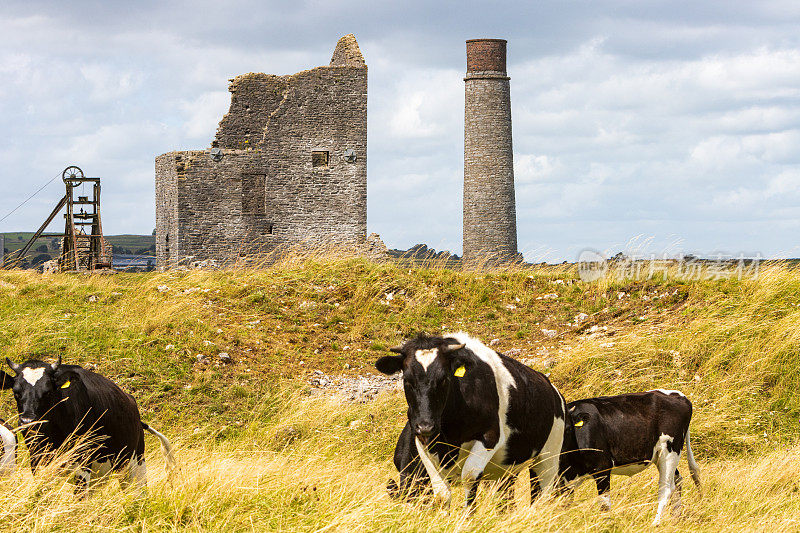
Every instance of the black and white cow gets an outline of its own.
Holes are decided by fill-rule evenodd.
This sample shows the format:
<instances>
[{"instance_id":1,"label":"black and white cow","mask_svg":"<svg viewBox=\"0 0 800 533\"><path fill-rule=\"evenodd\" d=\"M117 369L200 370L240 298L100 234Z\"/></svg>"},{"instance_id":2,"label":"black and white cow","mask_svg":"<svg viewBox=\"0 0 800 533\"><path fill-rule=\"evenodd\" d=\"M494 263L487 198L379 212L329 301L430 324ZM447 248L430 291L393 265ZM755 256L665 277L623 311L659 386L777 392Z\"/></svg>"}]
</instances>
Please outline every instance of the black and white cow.
<instances>
[{"instance_id":1,"label":"black and white cow","mask_svg":"<svg viewBox=\"0 0 800 533\"><path fill-rule=\"evenodd\" d=\"M395 453L396 464L401 471L401 493L412 492L415 472L420 474L419 461L433 487L434 495L449 502L451 493L448 481L459 475L465 485L467 506L473 506L479 480L513 476L530 460L532 485L539 485L544 493L550 492L556 479L565 423L565 401L546 377L513 359L499 354L476 339L462 332L443 336L419 336L392 350L399 355L382 357L376 363L377 370L390 375L402 370L405 394L408 405L408 420Z\"/></svg>"},{"instance_id":2,"label":"black and white cow","mask_svg":"<svg viewBox=\"0 0 800 533\"><path fill-rule=\"evenodd\" d=\"M16 459L17 439L13 427L8 424L5 420L0 419L0 438L2 442L3 451L0 460L0 476L8 475L14 472L16 465Z\"/></svg>"},{"instance_id":3,"label":"black and white cow","mask_svg":"<svg viewBox=\"0 0 800 533\"><path fill-rule=\"evenodd\" d=\"M6 421L0 418L0 440L2 440L2 458L0 458L0 476L9 475L15 470L16 464L16 459L17 439L13 427L9 425ZM4 372L0 372L0 389L6 389L13 387L13 377Z\"/></svg>"},{"instance_id":4,"label":"black and white cow","mask_svg":"<svg viewBox=\"0 0 800 533\"><path fill-rule=\"evenodd\" d=\"M144 429L158 437L169 467L174 464L171 446L166 437L142 422L135 399L107 378L76 365L62 365L60 355L58 362L52 365L33 359L18 365L6 358L8 364L15 373L11 384L16 402L23 435L29 449L31 466L34 473L40 465L46 464L63 445L77 442L82 438L89 438L90 442L75 460L79 465L76 478L80 488L87 488L93 476L101 477L112 471L123 471L124 475L120 482L124 486L132 484L142 488L146 487L146 468L144 454Z\"/></svg>"},{"instance_id":5,"label":"black and white cow","mask_svg":"<svg viewBox=\"0 0 800 533\"><path fill-rule=\"evenodd\" d=\"M660 523L664 508L674 495L673 513L680 514L681 478L677 467L685 441L689 468L694 482L700 487L699 469L691 450L689 427L692 414L692 404L681 392L670 390L654 390L652 391L578 400L567 404L567 421L560 469L563 483L571 489L590 476L595 480L601 504L607 509L610 504L610 479L612 474L633 475L653 464L657 466L659 473L658 506L654 524Z\"/></svg>"}]
</instances>

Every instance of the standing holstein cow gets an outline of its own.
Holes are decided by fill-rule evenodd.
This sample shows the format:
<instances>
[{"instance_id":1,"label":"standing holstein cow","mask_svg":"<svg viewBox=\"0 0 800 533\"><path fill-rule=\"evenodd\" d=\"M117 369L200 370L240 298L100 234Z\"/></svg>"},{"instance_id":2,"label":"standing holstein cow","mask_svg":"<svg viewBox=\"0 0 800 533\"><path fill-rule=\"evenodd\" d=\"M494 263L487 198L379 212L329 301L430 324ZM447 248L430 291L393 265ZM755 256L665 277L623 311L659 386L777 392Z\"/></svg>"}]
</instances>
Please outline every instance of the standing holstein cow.
<instances>
[{"instance_id":1,"label":"standing holstein cow","mask_svg":"<svg viewBox=\"0 0 800 533\"><path fill-rule=\"evenodd\" d=\"M610 505L610 480L612 474L633 475L655 463L659 472L658 506L654 526L660 522L663 510L673 495L673 513L680 514L682 479L677 467L685 441L689 468L695 484L700 487L699 469L691 450L689 427L692 414L692 404L680 391L660 390L578 400L567 404L567 418L561 464L562 481L569 489L573 489L590 475L595 481L601 503L607 509Z\"/></svg>"},{"instance_id":2,"label":"standing holstein cow","mask_svg":"<svg viewBox=\"0 0 800 533\"><path fill-rule=\"evenodd\" d=\"M16 364L6 358L8 364L15 373L12 386L24 437L29 449L31 466L34 473L40 465L46 464L63 445L76 444L83 438L88 438L77 450L78 469L76 479L80 488L88 489L92 476L101 477L112 471L125 471L120 482L124 487L132 483L141 488L146 487L146 468L144 454L144 429L158 438L169 468L174 464L171 445L165 436L142 422L135 399L107 378L76 365L62 365L60 355L58 362L51 365L39 360L29 360L21 364Z\"/></svg>"},{"instance_id":3,"label":"standing holstein cow","mask_svg":"<svg viewBox=\"0 0 800 533\"><path fill-rule=\"evenodd\" d=\"M482 479L496 479L517 474L526 462L531 461L531 485L539 484L543 492L549 493L556 479L565 423L565 401L546 377L513 359L499 354L478 340L460 332L443 336L419 336L392 350L399 355L382 357L376 363L377 370L390 375L402 370L404 388L408 406L408 423L402 434L395 457L401 472L401 489L408 492L413 461L420 460L431 482L435 496L449 502L451 493L448 481L459 474L465 485L467 507L473 506L478 482Z\"/></svg>"}]
</instances>

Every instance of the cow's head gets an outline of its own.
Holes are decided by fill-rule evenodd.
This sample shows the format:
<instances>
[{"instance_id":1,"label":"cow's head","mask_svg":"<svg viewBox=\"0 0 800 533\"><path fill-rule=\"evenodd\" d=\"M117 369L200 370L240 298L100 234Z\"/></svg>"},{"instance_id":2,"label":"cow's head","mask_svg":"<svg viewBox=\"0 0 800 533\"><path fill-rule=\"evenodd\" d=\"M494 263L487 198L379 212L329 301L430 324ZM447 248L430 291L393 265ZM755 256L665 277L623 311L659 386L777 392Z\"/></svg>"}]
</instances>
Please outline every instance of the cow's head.
<instances>
[{"instance_id":1,"label":"cow's head","mask_svg":"<svg viewBox=\"0 0 800 533\"><path fill-rule=\"evenodd\" d=\"M60 388L70 384L64 376L57 376L58 367L61 363L61 356L55 364L49 364L39 360L32 359L18 365L6 357L6 362L15 374L14 378L3 372L12 382L12 388L17 406L20 424L28 424L35 421L47 421L48 414L62 399Z\"/></svg>"},{"instance_id":2,"label":"cow's head","mask_svg":"<svg viewBox=\"0 0 800 533\"><path fill-rule=\"evenodd\" d=\"M452 338L432 337L421 335L399 347L390 348L397 355L381 357L376 363L376 368L384 374L390 375L402 370L405 394L408 405L408 419L414 433L425 444L441 431L442 414L450 391L452 380L464 375L466 365L470 365L466 355L460 352L465 345Z\"/></svg>"}]
</instances>

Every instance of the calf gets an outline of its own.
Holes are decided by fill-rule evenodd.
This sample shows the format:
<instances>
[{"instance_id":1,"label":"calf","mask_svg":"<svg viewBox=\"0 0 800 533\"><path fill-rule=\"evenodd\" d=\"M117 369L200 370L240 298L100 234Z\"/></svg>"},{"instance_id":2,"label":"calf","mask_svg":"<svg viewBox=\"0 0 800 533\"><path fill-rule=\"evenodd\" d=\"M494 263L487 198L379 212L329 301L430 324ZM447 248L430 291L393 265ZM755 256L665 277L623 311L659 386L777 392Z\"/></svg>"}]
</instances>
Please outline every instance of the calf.
<instances>
[{"instance_id":1,"label":"calf","mask_svg":"<svg viewBox=\"0 0 800 533\"><path fill-rule=\"evenodd\" d=\"M170 444L166 437L141 421L136 401L107 378L76 365L62 365L60 355L58 362L51 365L39 360L29 360L21 364L16 364L5 358L15 375L11 384L16 402L23 434L29 449L31 466L34 474L38 467L49 460L64 444L73 444L82 437L89 437L88 445L81 446L77 453L76 461L79 465L76 478L80 488L87 488L93 476L103 475L113 470L124 470L123 485L132 483L140 487L146 487L146 470L144 454L144 429L158 437L169 467L174 463Z\"/></svg>"},{"instance_id":2,"label":"calf","mask_svg":"<svg viewBox=\"0 0 800 533\"><path fill-rule=\"evenodd\" d=\"M402 370L405 395L408 403L408 424L401 435L395 455L395 463L401 471L400 494L407 494L416 490L415 481L424 470L436 496L449 502L451 493L448 481L459 474L465 486L467 507L473 506L479 480L514 475L530 460L532 485L539 485L544 492L552 490L558 471L558 458L564 436L565 404L563 398L545 376L511 358L501 355L465 333L440 336L421 335L392 350L399 355L382 357L376 363L377 370L390 375Z\"/></svg>"},{"instance_id":3,"label":"calf","mask_svg":"<svg viewBox=\"0 0 800 533\"><path fill-rule=\"evenodd\" d=\"M567 406L567 420L560 470L563 481L571 490L589 475L595 480L600 500L605 508L609 507L610 501L609 495L611 474L632 475L655 463L659 472L658 506L654 525L660 522L664 508L674 493L675 497L673 512L680 513L681 476L677 469L681 451L685 441L689 468L694 482L700 487L699 469L691 451L689 428L692 412L692 404L681 392L667 390L652 391L586 399L570 402Z\"/></svg>"}]
</instances>

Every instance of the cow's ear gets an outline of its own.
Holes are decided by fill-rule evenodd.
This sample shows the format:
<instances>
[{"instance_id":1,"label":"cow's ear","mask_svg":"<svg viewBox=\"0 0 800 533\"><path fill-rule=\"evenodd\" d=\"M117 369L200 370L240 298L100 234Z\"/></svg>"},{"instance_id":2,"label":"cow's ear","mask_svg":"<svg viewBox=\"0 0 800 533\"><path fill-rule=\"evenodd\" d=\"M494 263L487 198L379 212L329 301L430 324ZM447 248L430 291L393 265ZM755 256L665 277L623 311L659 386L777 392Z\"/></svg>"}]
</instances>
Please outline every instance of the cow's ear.
<instances>
[{"instance_id":1,"label":"cow's ear","mask_svg":"<svg viewBox=\"0 0 800 533\"><path fill-rule=\"evenodd\" d=\"M455 352L450 353L450 367L452 374L459 378L464 377L469 370L474 366L474 363L470 357L466 354Z\"/></svg>"},{"instance_id":2,"label":"cow's ear","mask_svg":"<svg viewBox=\"0 0 800 533\"><path fill-rule=\"evenodd\" d=\"M5 372L0 372L0 389L4 390L5 389L9 389L13 387L14 381L14 377L9 374Z\"/></svg>"},{"instance_id":3,"label":"cow's ear","mask_svg":"<svg viewBox=\"0 0 800 533\"><path fill-rule=\"evenodd\" d=\"M385 356L378 359L375 364L377 370L387 375L391 375L402 370L404 359L402 356L392 355L394 356Z\"/></svg>"},{"instance_id":4,"label":"cow's ear","mask_svg":"<svg viewBox=\"0 0 800 533\"><path fill-rule=\"evenodd\" d=\"M80 378L74 371L69 370L65 372L57 372L54 379L56 388L64 394L74 391L81 385Z\"/></svg>"},{"instance_id":5,"label":"cow's ear","mask_svg":"<svg viewBox=\"0 0 800 533\"><path fill-rule=\"evenodd\" d=\"M439 350L443 354L453 354L465 347L464 343L456 344L452 344L446 345Z\"/></svg>"},{"instance_id":6,"label":"cow's ear","mask_svg":"<svg viewBox=\"0 0 800 533\"><path fill-rule=\"evenodd\" d=\"M13 362L7 357L5 359L7 364L14 372L18 374L22 366Z\"/></svg>"}]
</instances>

